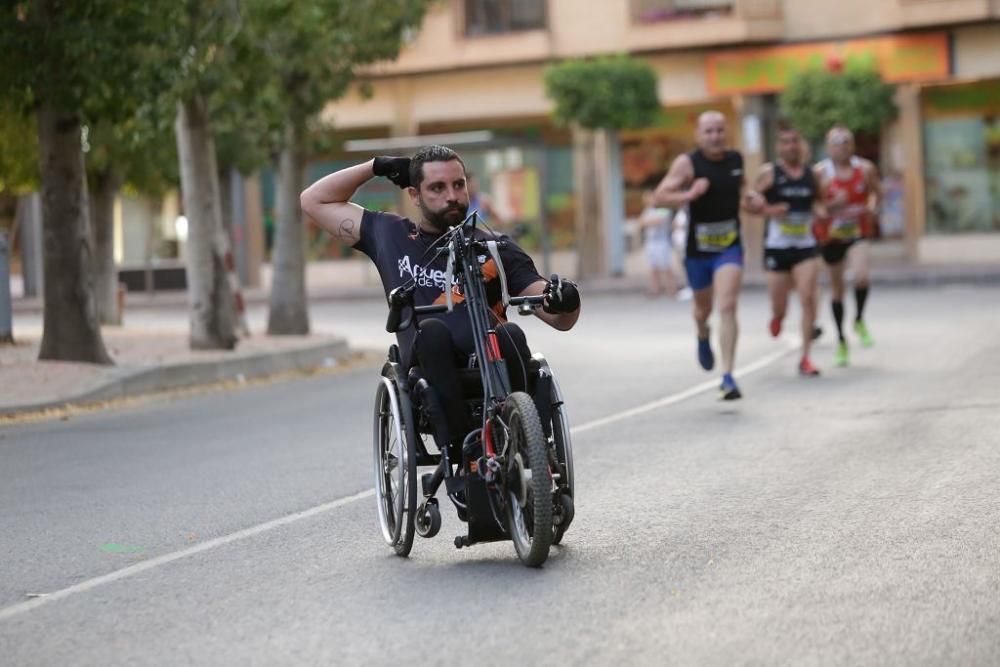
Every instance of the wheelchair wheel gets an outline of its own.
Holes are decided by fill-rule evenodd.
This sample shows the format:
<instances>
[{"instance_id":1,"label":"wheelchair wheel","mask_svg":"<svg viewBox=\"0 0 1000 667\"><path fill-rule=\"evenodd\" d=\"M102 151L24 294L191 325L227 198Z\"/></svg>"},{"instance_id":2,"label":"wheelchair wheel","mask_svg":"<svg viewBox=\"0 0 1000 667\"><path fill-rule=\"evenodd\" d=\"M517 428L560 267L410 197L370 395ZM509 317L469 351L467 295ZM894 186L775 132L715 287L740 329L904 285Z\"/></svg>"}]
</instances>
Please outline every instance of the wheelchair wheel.
<instances>
[{"instance_id":1,"label":"wheelchair wheel","mask_svg":"<svg viewBox=\"0 0 1000 667\"><path fill-rule=\"evenodd\" d=\"M551 389L552 403L552 432L557 460L562 466L565 476L559 483L561 494L569 497L568 501L564 498L560 498L560 504L558 522L554 527L553 544L559 544L573 519L573 503L575 499L573 456L570 427L565 405L558 383L553 376Z\"/></svg>"},{"instance_id":2,"label":"wheelchair wheel","mask_svg":"<svg viewBox=\"0 0 1000 667\"><path fill-rule=\"evenodd\" d=\"M401 408L401 402L408 406L408 401L402 401L391 379L382 377L376 391L374 418L374 468L379 522L383 537L399 556L407 557L412 547L414 532L414 516L416 508L416 461L415 444L409 435L408 420Z\"/></svg>"},{"instance_id":3,"label":"wheelchair wheel","mask_svg":"<svg viewBox=\"0 0 1000 667\"><path fill-rule=\"evenodd\" d=\"M524 564L530 567L540 567L547 558L553 537L552 519L553 505L553 488L544 433L532 398L524 392L514 392L507 397L504 407L503 418L507 426L507 463L505 474L506 500L508 529L519 557Z\"/></svg>"}]
</instances>

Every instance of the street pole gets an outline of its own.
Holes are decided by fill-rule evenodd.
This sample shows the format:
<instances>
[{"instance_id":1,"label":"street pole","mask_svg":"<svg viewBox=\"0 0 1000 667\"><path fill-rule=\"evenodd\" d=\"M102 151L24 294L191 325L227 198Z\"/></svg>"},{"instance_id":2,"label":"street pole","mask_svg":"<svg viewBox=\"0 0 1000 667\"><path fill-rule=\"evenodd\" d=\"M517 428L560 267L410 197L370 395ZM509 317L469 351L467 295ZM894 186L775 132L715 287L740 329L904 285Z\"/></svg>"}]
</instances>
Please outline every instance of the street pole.
<instances>
[{"instance_id":1,"label":"street pole","mask_svg":"<svg viewBox=\"0 0 1000 667\"><path fill-rule=\"evenodd\" d=\"M0 229L0 344L7 343L13 343L12 324L12 303L10 279L9 247L7 233Z\"/></svg>"}]
</instances>

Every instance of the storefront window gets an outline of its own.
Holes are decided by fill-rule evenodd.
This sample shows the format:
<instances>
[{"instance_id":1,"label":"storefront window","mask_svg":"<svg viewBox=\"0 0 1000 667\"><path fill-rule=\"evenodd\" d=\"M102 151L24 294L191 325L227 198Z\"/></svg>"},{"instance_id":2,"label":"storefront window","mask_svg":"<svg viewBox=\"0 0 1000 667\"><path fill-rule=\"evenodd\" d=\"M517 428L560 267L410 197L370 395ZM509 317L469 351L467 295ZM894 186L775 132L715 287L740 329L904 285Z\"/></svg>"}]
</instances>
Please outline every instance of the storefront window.
<instances>
[{"instance_id":1,"label":"storefront window","mask_svg":"<svg viewBox=\"0 0 1000 667\"><path fill-rule=\"evenodd\" d=\"M928 89L924 96L924 147L926 178L926 216L928 233L955 233L1000 231L1000 92L1000 81Z\"/></svg>"}]
</instances>

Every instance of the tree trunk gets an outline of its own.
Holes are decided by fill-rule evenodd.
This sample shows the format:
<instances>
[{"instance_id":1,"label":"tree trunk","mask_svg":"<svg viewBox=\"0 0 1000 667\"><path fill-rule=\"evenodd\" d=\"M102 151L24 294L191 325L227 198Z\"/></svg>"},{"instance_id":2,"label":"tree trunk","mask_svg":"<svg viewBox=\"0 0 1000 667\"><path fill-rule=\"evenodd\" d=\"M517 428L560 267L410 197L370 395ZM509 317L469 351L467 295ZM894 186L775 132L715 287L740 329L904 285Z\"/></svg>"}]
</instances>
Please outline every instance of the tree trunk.
<instances>
[{"instance_id":1,"label":"tree trunk","mask_svg":"<svg viewBox=\"0 0 1000 667\"><path fill-rule=\"evenodd\" d=\"M271 288L268 327L268 335L307 335L310 330L305 285L305 253L303 228L299 197L304 185L305 160L304 141L304 122L287 119L285 127L278 168L277 211L272 262L273 275Z\"/></svg>"},{"instance_id":2,"label":"tree trunk","mask_svg":"<svg viewBox=\"0 0 1000 667\"><path fill-rule=\"evenodd\" d=\"M95 291L99 322L103 325L120 325L122 321L117 299L118 277L114 254L114 204L122 183L122 179L113 167L95 177L95 189L91 202L94 224Z\"/></svg>"},{"instance_id":3,"label":"tree trunk","mask_svg":"<svg viewBox=\"0 0 1000 667\"><path fill-rule=\"evenodd\" d=\"M578 194L576 209L576 228L578 255L578 276L582 279L591 279L599 277L603 274L603 208L599 188L597 156L597 138L595 132L573 127L574 159L574 186Z\"/></svg>"},{"instance_id":4,"label":"tree trunk","mask_svg":"<svg viewBox=\"0 0 1000 667\"><path fill-rule=\"evenodd\" d=\"M44 325L39 360L79 361L106 364L113 363L104 346L98 322L94 290L89 212L79 118L75 113L57 109L49 102L42 100L38 114L44 249Z\"/></svg>"},{"instance_id":5,"label":"tree trunk","mask_svg":"<svg viewBox=\"0 0 1000 667\"><path fill-rule=\"evenodd\" d=\"M221 205L215 149L206 104L199 94L179 102L175 127L180 165L184 212L188 220L188 235L186 264L188 291L191 310L190 347L194 349L233 349L237 341L236 329L237 319L235 296L227 278L224 233L221 217Z\"/></svg>"}]
</instances>

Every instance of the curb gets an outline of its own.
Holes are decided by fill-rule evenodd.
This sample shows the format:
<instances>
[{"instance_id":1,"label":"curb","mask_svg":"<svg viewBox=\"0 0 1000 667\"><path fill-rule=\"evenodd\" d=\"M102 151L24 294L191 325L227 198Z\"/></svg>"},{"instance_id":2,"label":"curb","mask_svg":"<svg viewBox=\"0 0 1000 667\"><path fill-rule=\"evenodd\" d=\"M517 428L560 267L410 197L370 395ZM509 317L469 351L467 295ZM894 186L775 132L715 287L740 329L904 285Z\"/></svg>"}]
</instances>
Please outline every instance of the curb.
<instances>
[{"instance_id":1,"label":"curb","mask_svg":"<svg viewBox=\"0 0 1000 667\"><path fill-rule=\"evenodd\" d=\"M82 404L134 397L146 394L210 384L229 380L258 378L291 371L306 371L335 363L350 353L346 340L338 339L296 349L277 352L264 352L237 358L197 362L189 362L137 368L124 368L100 385L64 398L22 405L0 406L0 417L6 417L63 408L75 404Z\"/></svg>"}]
</instances>

